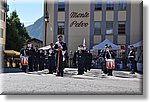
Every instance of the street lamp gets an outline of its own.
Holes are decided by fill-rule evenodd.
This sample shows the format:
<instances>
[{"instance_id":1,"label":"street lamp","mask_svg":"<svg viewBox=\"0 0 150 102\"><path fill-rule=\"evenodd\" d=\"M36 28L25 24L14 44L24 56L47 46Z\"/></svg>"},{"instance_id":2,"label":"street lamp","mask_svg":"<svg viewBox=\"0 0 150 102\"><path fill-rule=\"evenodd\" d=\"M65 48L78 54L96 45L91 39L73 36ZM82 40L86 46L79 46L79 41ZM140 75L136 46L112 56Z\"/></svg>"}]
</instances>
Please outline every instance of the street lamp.
<instances>
[{"instance_id":1,"label":"street lamp","mask_svg":"<svg viewBox=\"0 0 150 102\"><path fill-rule=\"evenodd\" d=\"M44 45L46 46L46 39L47 35L46 37L47 31L47 24L49 21L49 15L47 9L47 0L45 2L45 15L44 19L45 23L45 41Z\"/></svg>"},{"instance_id":2,"label":"street lamp","mask_svg":"<svg viewBox=\"0 0 150 102\"><path fill-rule=\"evenodd\" d=\"M46 11L46 15L45 15L44 19L46 23L50 21L49 20L48 11Z\"/></svg>"}]
</instances>

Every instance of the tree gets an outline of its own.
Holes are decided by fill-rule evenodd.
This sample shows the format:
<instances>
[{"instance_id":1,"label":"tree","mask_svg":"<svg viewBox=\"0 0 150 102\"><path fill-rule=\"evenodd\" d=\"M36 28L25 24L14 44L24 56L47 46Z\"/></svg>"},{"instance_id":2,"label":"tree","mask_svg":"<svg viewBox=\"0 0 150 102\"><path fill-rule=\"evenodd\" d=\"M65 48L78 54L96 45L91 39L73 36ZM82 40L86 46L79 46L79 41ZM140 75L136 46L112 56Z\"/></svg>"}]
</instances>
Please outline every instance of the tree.
<instances>
[{"instance_id":1,"label":"tree","mask_svg":"<svg viewBox=\"0 0 150 102\"><path fill-rule=\"evenodd\" d=\"M6 49L9 50L14 50L19 51L28 40L31 39L26 30L26 28L25 28L23 23L21 23L16 11L13 11L10 15L10 17L7 16L6 27Z\"/></svg>"}]
</instances>

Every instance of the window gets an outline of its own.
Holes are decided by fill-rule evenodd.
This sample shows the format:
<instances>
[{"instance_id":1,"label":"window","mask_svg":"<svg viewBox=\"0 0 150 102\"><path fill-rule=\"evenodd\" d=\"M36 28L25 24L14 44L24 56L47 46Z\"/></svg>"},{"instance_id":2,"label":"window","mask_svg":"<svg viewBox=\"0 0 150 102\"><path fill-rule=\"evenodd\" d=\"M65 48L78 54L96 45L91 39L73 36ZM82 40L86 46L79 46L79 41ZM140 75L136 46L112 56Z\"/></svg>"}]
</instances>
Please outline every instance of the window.
<instances>
[{"instance_id":1,"label":"window","mask_svg":"<svg viewBox=\"0 0 150 102\"><path fill-rule=\"evenodd\" d=\"M3 35L4 31L1 27L0 29L0 38L3 38Z\"/></svg>"},{"instance_id":2,"label":"window","mask_svg":"<svg viewBox=\"0 0 150 102\"><path fill-rule=\"evenodd\" d=\"M118 4L118 10L125 10L126 8L126 0L120 0Z\"/></svg>"},{"instance_id":3,"label":"window","mask_svg":"<svg viewBox=\"0 0 150 102\"><path fill-rule=\"evenodd\" d=\"M64 0L59 0L58 3L58 11L65 11L65 4Z\"/></svg>"},{"instance_id":4,"label":"window","mask_svg":"<svg viewBox=\"0 0 150 102\"><path fill-rule=\"evenodd\" d=\"M102 4L101 0L96 0L95 5L95 10L97 11L98 10L102 10Z\"/></svg>"},{"instance_id":5,"label":"window","mask_svg":"<svg viewBox=\"0 0 150 102\"><path fill-rule=\"evenodd\" d=\"M1 11L0 12L0 20L6 21L5 20L5 13Z\"/></svg>"},{"instance_id":6,"label":"window","mask_svg":"<svg viewBox=\"0 0 150 102\"><path fill-rule=\"evenodd\" d=\"M109 10L113 10L114 9L114 5L113 0L107 0L107 4L106 9Z\"/></svg>"},{"instance_id":7,"label":"window","mask_svg":"<svg viewBox=\"0 0 150 102\"><path fill-rule=\"evenodd\" d=\"M118 22L118 34L125 34L126 33L125 30L125 22Z\"/></svg>"},{"instance_id":8,"label":"window","mask_svg":"<svg viewBox=\"0 0 150 102\"><path fill-rule=\"evenodd\" d=\"M0 2L0 7L1 9L5 9L6 5L6 3L2 0Z\"/></svg>"},{"instance_id":9,"label":"window","mask_svg":"<svg viewBox=\"0 0 150 102\"><path fill-rule=\"evenodd\" d=\"M59 34L64 35L64 27L65 23L63 22L58 22L58 35L61 35Z\"/></svg>"},{"instance_id":10,"label":"window","mask_svg":"<svg viewBox=\"0 0 150 102\"><path fill-rule=\"evenodd\" d=\"M96 21L94 25L94 34L97 35L101 34L101 22L100 21Z\"/></svg>"},{"instance_id":11,"label":"window","mask_svg":"<svg viewBox=\"0 0 150 102\"><path fill-rule=\"evenodd\" d=\"M106 34L113 34L113 22L111 21L107 21L106 24Z\"/></svg>"}]
</instances>

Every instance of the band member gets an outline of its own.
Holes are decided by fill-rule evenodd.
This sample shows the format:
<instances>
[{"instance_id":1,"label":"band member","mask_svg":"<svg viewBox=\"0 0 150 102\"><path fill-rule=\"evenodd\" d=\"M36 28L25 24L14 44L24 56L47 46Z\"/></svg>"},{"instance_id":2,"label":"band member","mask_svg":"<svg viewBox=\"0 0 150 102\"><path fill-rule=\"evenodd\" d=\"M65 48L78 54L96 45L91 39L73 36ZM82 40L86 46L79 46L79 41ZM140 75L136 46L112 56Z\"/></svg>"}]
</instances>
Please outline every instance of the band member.
<instances>
[{"instance_id":1,"label":"band member","mask_svg":"<svg viewBox=\"0 0 150 102\"><path fill-rule=\"evenodd\" d=\"M42 70L44 70L44 52L41 48L40 50L39 55L40 64L39 62L39 68L40 72Z\"/></svg>"},{"instance_id":2,"label":"band member","mask_svg":"<svg viewBox=\"0 0 150 102\"><path fill-rule=\"evenodd\" d=\"M49 74L52 74L55 67L55 55L54 44L52 42L50 45L50 49L48 49L48 64Z\"/></svg>"},{"instance_id":3,"label":"band member","mask_svg":"<svg viewBox=\"0 0 150 102\"><path fill-rule=\"evenodd\" d=\"M104 60L105 59L106 51L107 47L108 49L108 44L106 44L104 48L104 50L103 48L100 52L100 58L101 56ZM103 60L102 65L102 70L104 74L107 74L106 62L107 61Z\"/></svg>"},{"instance_id":4,"label":"band member","mask_svg":"<svg viewBox=\"0 0 150 102\"><path fill-rule=\"evenodd\" d=\"M115 59L116 54L115 53L112 49L112 48L111 44L109 47L109 51L106 52L106 58L109 59ZM112 76L113 74L112 73L113 69L107 69L108 75L108 76Z\"/></svg>"},{"instance_id":5,"label":"band member","mask_svg":"<svg viewBox=\"0 0 150 102\"><path fill-rule=\"evenodd\" d=\"M61 35L58 36L58 40L55 44L55 47L54 47L56 50L56 66L57 76L59 76L63 77L63 73L65 73L63 71L64 69L65 55L67 48L66 44L67 43L63 42L63 36Z\"/></svg>"},{"instance_id":6,"label":"band member","mask_svg":"<svg viewBox=\"0 0 150 102\"><path fill-rule=\"evenodd\" d=\"M48 69L48 50L44 50L44 69Z\"/></svg>"},{"instance_id":7,"label":"band member","mask_svg":"<svg viewBox=\"0 0 150 102\"><path fill-rule=\"evenodd\" d=\"M32 45L30 46L29 47L29 61L28 59L29 63L29 72L33 72L34 64L34 53L35 53Z\"/></svg>"},{"instance_id":8,"label":"band member","mask_svg":"<svg viewBox=\"0 0 150 102\"><path fill-rule=\"evenodd\" d=\"M38 45L37 47L36 45L34 51L35 49L34 53L35 51L34 56L34 70L37 71L39 70L39 59L40 55L39 57L40 53L39 55Z\"/></svg>"},{"instance_id":9,"label":"band member","mask_svg":"<svg viewBox=\"0 0 150 102\"><path fill-rule=\"evenodd\" d=\"M23 46L25 47L20 50L20 58L24 57L25 55L25 57L28 56L29 56L29 50L28 50L26 45ZM25 73L26 72L27 66L28 65L23 65L22 63L22 69Z\"/></svg>"},{"instance_id":10,"label":"band member","mask_svg":"<svg viewBox=\"0 0 150 102\"><path fill-rule=\"evenodd\" d=\"M78 74L76 75L80 75L84 74L85 62L85 58L84 54L83 45L79 45L77 53L77 62L78 70Z\"/></svg>"},{"instance_id":11,"label":"band member","mask_svg":"<svg viewBox=\"0 0 150 102\"><path fill-rule=\"evenodd\" d=\"M130 74L135 74L135 55L134 46L130 46L130 50L128 54L128 58L130 63L131 63L131 70Z\"/></svg>"}]
</instances>

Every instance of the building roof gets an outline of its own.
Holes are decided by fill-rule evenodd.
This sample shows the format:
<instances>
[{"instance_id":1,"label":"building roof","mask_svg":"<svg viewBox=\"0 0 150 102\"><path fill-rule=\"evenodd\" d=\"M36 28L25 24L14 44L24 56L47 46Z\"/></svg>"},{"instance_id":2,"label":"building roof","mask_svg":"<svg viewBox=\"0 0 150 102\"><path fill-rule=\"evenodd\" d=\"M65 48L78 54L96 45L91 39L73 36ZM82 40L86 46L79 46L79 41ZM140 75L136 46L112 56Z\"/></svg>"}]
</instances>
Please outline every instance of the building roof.
<instances>
[{"instance_id":1,"label":"building roof","mask_svg":"<svg viewBox=\"0 0 150 102\"><path fill-rule=\"evenodd\" d=\"M35 38L33 38L27 41L28 42L35 41L43 43L44 42L40 40Z\"/></svg>"}]
</instances>

